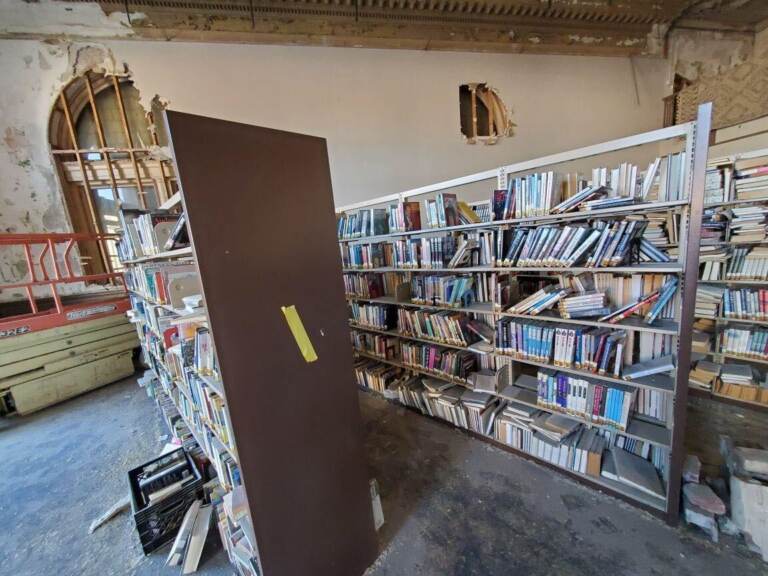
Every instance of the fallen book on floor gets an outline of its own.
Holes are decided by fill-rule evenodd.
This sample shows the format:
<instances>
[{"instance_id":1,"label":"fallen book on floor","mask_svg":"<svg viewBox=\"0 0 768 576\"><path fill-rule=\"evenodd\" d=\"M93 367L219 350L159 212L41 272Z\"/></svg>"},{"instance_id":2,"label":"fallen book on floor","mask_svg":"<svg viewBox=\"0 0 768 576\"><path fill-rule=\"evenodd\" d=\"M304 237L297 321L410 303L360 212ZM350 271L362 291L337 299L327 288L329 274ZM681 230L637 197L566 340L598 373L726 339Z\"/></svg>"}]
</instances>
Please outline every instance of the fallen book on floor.
<instances>
[{"instance_id":1,"label":"fallen book on floor","mask_svg":"<svg viewBox=\"0 0 768 576\"><path fill-rule=\"evenodd\" d=\"M189 541L189 537L191 533L199 510L202 503L202 500L195 500L187 510L184 516L181 526L173 543L165 564L171 566L176 566L180 564Z\"/></svg>"}]
</instances>

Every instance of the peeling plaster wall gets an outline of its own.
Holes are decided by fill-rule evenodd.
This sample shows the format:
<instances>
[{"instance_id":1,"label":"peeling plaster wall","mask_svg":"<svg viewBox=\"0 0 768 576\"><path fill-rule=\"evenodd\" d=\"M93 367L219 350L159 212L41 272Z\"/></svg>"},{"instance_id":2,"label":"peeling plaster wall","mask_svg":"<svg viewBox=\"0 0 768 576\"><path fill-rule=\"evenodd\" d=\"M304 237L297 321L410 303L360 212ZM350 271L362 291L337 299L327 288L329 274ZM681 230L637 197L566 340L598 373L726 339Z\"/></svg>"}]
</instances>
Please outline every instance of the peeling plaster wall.
<instances>
[{"instance_id":1,"label":"peeling plaster wall","mask_svg":"<svg viewBox=\"0 0 768 576\"><path fill-rule=\"evenodd\" d=\"M669 64L669 78L670 86L676 72L690 81L694 81L701 77L724 72L747 61L753 56L755 48L755 36L750 33L726 32L728 33L700 30L691 30L683 29L670 31L668 48Z\"/></svg>"},{"instance_id":2,"label":"peeling plaster wall","mask_svg":"<svg viewBox=\"0 0 768 576\"><path fill-rule=\"evenodd\" d=\"M146 109L156 94L168 100L172 109L326 137L328 141L336 203L345 204L512 162L660 127L667 66L663 60L578 57L482 54L124 41L104 41L107 52L95 49L95 60L106 59L109 67L128 65ZM63 83L71 77L75 63L93 65L94 51L67 43L51 44L33 40L0 40L0 229L20 231L66 230L67 222L45 136L49 110ZM459 128L459 84L485 81L499 90L517 125L515 135L491 146L465 144ZM297 186L301 186L301 166L296 167ZM636 71L638 94L633 81L633 64Z\"/></svg>"}]
</instances>

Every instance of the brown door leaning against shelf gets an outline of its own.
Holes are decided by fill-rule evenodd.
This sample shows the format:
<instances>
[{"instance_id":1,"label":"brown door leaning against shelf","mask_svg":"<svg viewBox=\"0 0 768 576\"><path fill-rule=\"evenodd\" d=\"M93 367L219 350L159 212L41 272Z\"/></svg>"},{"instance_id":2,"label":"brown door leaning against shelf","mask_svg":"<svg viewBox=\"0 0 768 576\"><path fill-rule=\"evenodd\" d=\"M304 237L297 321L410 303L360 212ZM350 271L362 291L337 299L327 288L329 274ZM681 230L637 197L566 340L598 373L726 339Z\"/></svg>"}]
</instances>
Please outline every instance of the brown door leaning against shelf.
<instances>
[{"instance_id":1,"label":"brown door leaning against shelf","mask_svg":"<svg viewBox=\"0 0 768 576\"><path fill-rule=\"evenodd\" d=\"M337 209L337 233L350 315L350 335L356 355L355 373L358 384L548 466L675 522L678 517L688 370L695 307L698 253L711 105L701 106L697 121L463 177ZM488 202L467 204L451 189L497 178ZM644 146L671 142L679 151L658 158ZM559 174L558 165L583 166L591 162L591 172ZM601 154L625 160L615 167L599 166Z\"/></svg>"},{"instance_id":2,"label":"brown door leaning against shelf","mask_svg":"<svg viewBox=\"0 0 768 576\"><path fill-rule=\"evenodd\" d=\"M351 370L351 360L345 352L344 299L337 282L340 271L332 230L333 212L326 144L322 139L168 111L166 115L181 190L175 200L154 211L126 210L120 215L124 236L119 248L133 307L131 314L156 383L155 396L174 437L210 460L216 479L204 484L228 556L239 574L274 576L313 574L320 576L359 576L374 560L377 548L360 434L348 435L362 426L355 391L338 385ZM313 362L304 361L279 308L291 304L297 307L319 357ZM305 234L317 239L308 253L302 236L291 245L263 241L294 224L297 215L307 222ZM306 267L297 270L284 255L302 251L312 260L317 289L308 294L303 281ZM309 182L296 194L294 181L282 167L288 162L300 163ZM272 212L269 224L254 228L251 216L269 200ZM265 269L291 286L276 290L263 278ZM285 542L302 542L291 554L284 554ZM267 335L265 346L253 346L256 335ZM220 152L213 158L205 151L211 145ZM291 426L285 426L285 413L292 414ZM261 183L254 193L254 172ZM265 198L267 193L279 195L279 200Z\"/></svg>"}]
</instances>

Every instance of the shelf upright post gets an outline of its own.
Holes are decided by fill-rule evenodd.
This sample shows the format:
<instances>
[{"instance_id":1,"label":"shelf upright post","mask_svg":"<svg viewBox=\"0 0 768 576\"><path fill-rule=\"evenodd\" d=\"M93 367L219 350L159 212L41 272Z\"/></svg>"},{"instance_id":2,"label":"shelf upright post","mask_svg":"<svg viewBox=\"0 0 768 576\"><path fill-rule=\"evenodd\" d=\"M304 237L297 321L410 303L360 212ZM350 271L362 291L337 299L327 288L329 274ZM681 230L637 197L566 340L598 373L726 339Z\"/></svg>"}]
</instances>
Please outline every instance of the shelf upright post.
<instances>
[{"instance_id":1,"label":"shelf upright post","mask_svg":"<svg viewBox=\"0 0 768 576\"><path fill-rule=\"evenodd\" d=\"M675 526L679 520L679 514L682 468L685 456L685 434L688 382L691 354L692 330L695 313L695 304L698 279L699 248L705 179L711 123L712 103L706 103L699 106L697 118L694 128L692 157L688 156L689 167L686 188L689 200L689 207L685 214L687 218L684 237L684 244L681 244L680 256L683 260L684 268L682 289L682 301L679 327L678 350L673 415L673 423L667 505L667 522Z\"/></svg>"}]
</instances>

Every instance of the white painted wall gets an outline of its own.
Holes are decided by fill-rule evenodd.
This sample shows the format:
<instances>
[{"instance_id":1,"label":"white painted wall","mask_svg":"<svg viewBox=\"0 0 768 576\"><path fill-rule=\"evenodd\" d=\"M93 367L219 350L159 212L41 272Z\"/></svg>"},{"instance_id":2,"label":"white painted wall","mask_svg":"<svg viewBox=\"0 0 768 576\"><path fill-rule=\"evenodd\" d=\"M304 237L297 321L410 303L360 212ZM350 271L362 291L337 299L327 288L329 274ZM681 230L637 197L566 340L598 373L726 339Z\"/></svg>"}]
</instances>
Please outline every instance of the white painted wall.
<instances>
[{"instance_id":1,"label":"white painted wall","mask_svg":"<svg viewBox=\"0 0 768 576\"><path fill-rule=\"evenodd\" d=\"M630 59L559 56L510 55L150 42L146 41L103 41L118 67L126 63L146 104L157 94L169 101L172 109L321 136L328 140L336 204L345 204L537 156L660 127L666 74L665 60L634 59L637 92ZM46 136L48 112L62 85L72 77L80 44L48 43L32 40L0 40L0 231L67 230L67 218L56 184ZM465 144L459 131L458 85L481 80L499 89L517 125L516 135L493 146ZM6 280L12 273L14 263L0 261L0 275ZM296 166L296 186L301 186L301 165Z\"/></svg>"}]
</instances>

